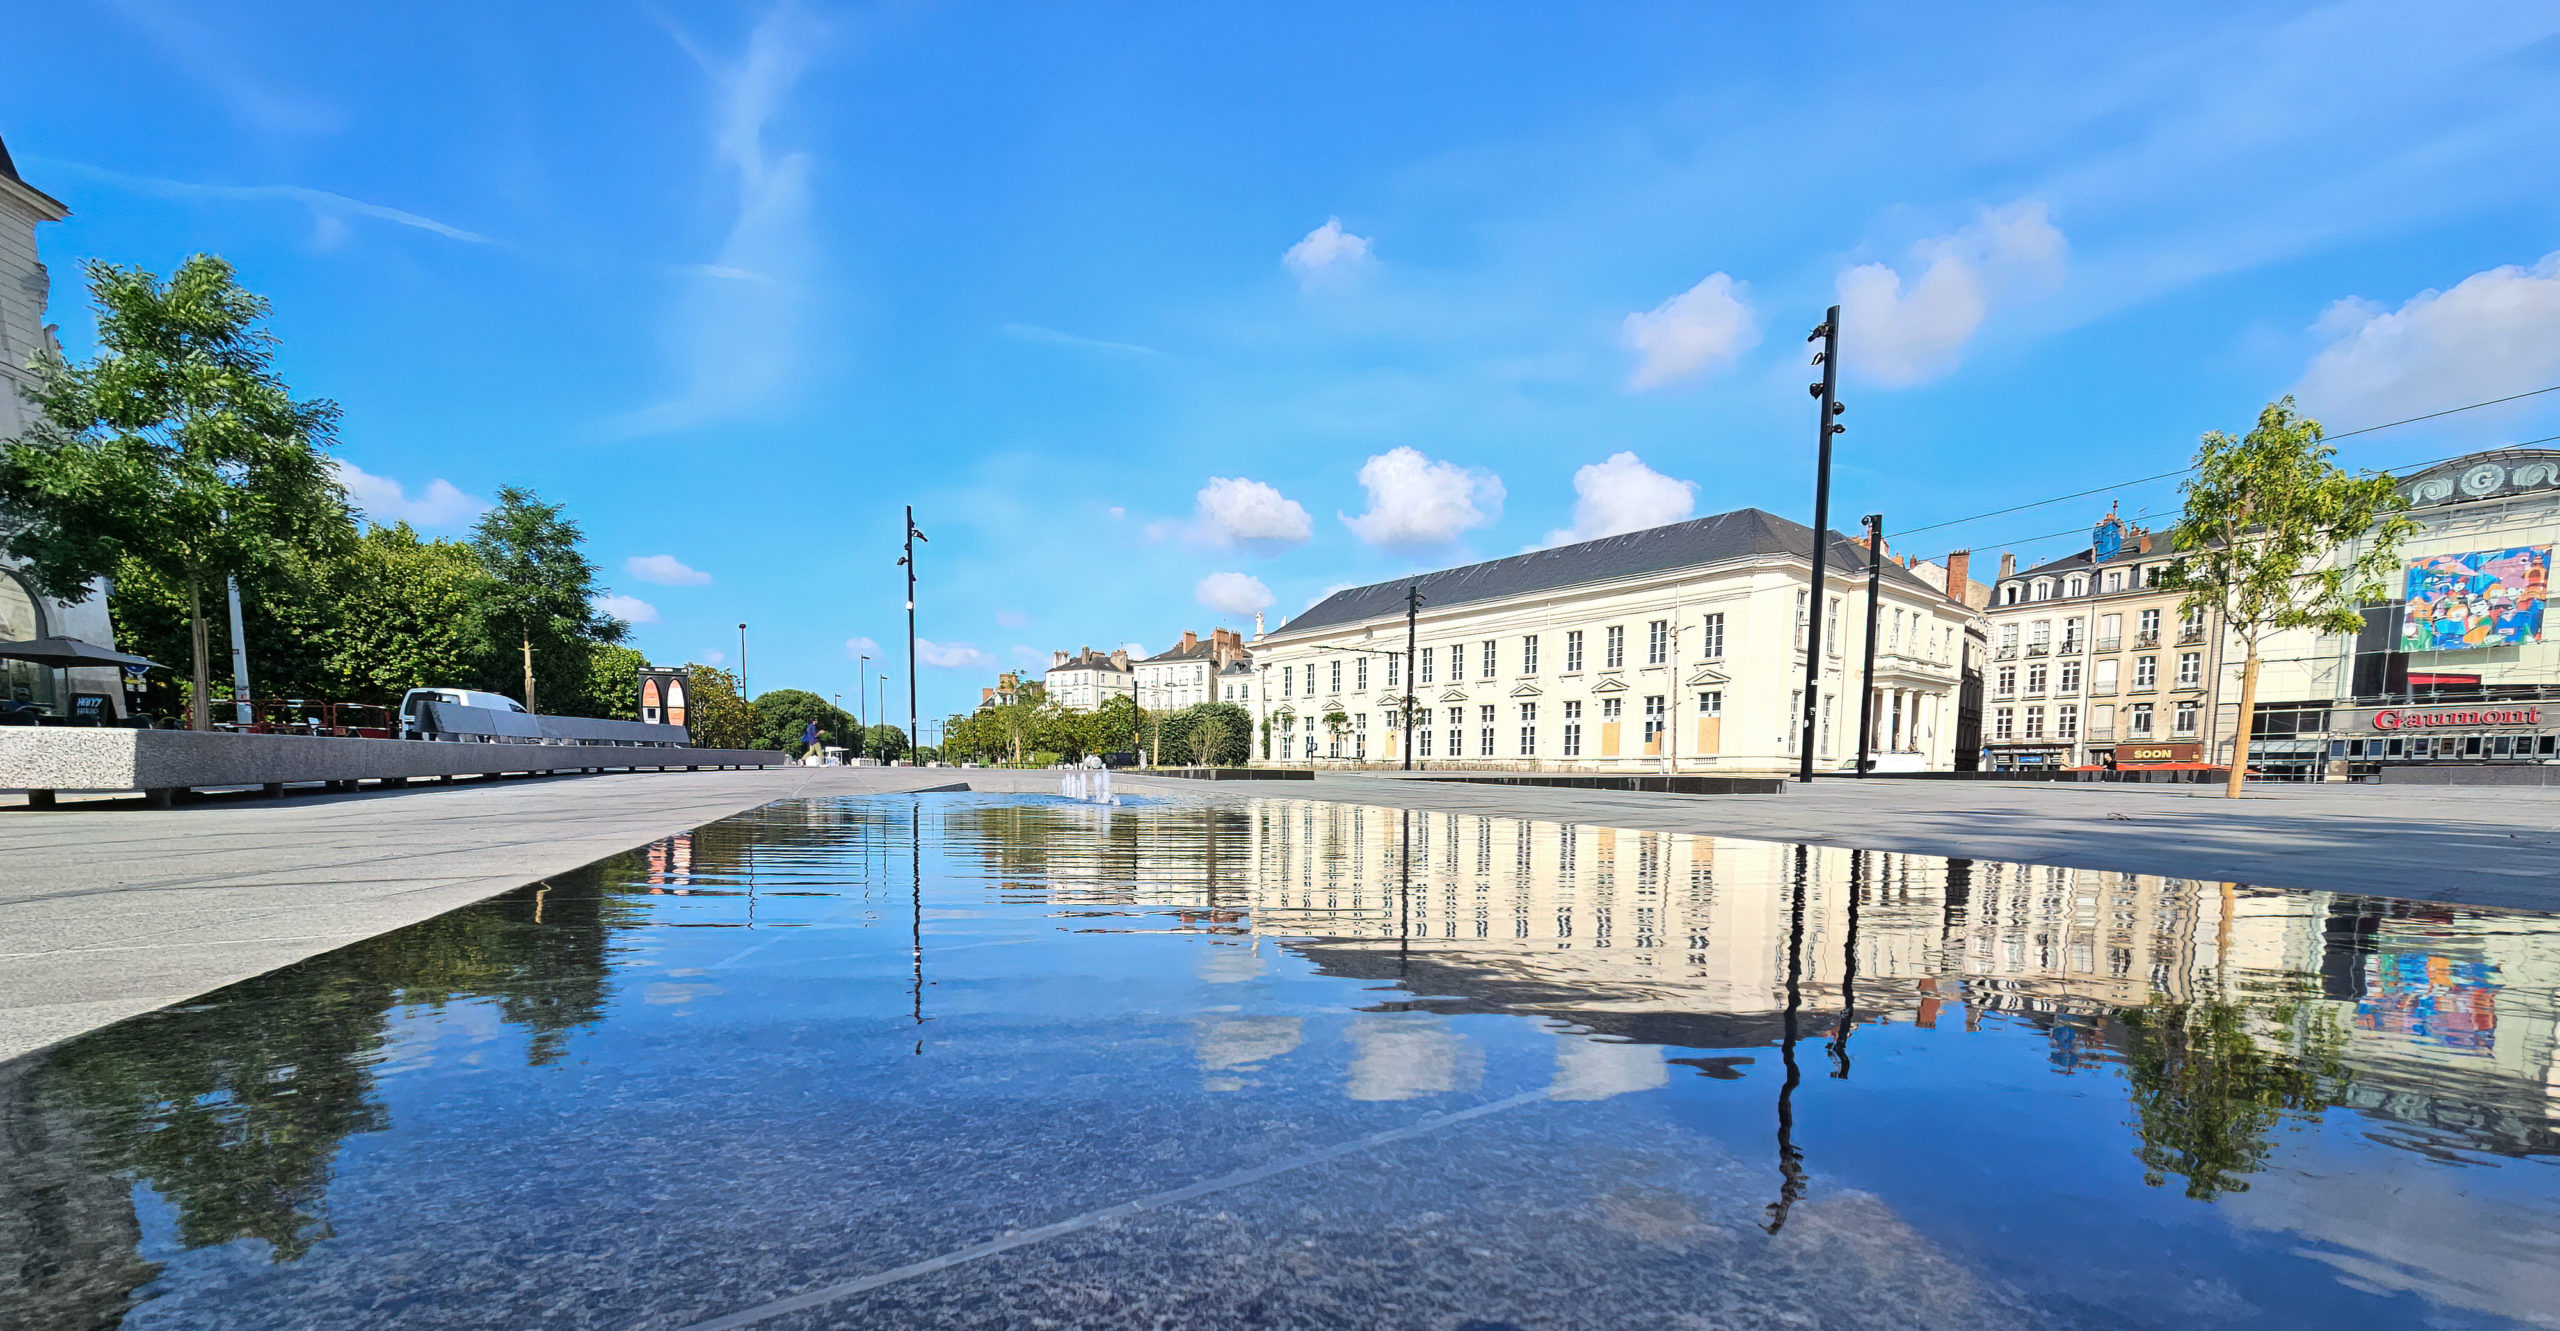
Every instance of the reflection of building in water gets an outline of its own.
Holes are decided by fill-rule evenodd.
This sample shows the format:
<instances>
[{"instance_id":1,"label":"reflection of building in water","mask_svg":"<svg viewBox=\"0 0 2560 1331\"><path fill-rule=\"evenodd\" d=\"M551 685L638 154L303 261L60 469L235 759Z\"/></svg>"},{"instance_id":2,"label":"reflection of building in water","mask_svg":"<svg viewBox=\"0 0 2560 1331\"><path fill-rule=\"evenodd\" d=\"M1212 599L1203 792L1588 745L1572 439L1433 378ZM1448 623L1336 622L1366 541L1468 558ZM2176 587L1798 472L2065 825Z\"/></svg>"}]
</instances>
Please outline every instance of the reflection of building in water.
<instances>
[{"instance_id":1,"label":"reflection of building in water","mask_svg":"<svg viewBox=\"0 0 2560 1331\"><path fill-rule=\"evenodd\" d=\"M159 1266L138 1255L142 1235L127 1182L89 1164L94 1143L79 1121L77 1105L41 1089L40 1057L0 1063L0 1255L0 1327L112 1327L122 1320L133 1292L157 1277Z\"/></svg>"},{"instance_id":2,"label":"reflection of building in water","mask_svg":"<svg viewBox=\"0 0 2560 1331\"><path fill-rule=\"evenodd\" d=\"M1791 959L1809 1039L1876 1022L1969 1025L1992 1010L2052 1028L2056 1068L2118 1060L2127 1045L2120 1012L2157 1004L2238 1004L2268 1048L2336 1059L2344 1104L2418 1134L2503 1152L2560 1150L2560 1062L2551 1009L2560 974L2560 924L2549 919L2083 869L1849 850L1310 801L1274 800L1238 807L1167 810L990 810L973 831L1009 847L1001 872L1012 892L1061 904L1171 907L1183 928L1284 940L1327 972L1401 986L1423 1011L1548 1014L1600 1038L1710 1050L1756 1049L1779 1041ZM1678 1060L1707 1075L1735 1075L1747 1056ZM1583 1085L1583 1068L1560 1055L1558 1086ZM1093 820L1091 835L1060 836L1059 817ZM1432 1060L1417 1053L1401 1076L1430 1081ZM1570 1059L1607 1059L1608 1045L1582 1040ZM1354 1074L1363 1091L1402 1083Z\"/></svg>"}]
</instances>

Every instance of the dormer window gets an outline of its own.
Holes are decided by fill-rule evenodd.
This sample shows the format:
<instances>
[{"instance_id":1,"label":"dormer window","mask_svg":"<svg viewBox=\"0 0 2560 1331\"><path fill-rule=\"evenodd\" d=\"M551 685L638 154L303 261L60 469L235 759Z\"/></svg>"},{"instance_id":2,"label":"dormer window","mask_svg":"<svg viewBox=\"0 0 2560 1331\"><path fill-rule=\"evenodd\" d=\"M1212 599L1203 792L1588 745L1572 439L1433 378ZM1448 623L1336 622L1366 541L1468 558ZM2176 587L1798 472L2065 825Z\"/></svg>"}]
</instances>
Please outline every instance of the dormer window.
<instances>
[{"instance_id":1,"label":"dormer window","mask_svg":"<svg viewBox=\"0 0 2560 1331\"><path fill-rule=\"evenodd\" d=\"M2031 600L2040 601L2051 598L2053 583L2048 579L2039 579L2033 584Z\"/></svg>"},{"instance_id":2,"label":"dormer window","mask_svg":"<svg viewBox=\"0 0 2560 1331\"><path fill-rule=\"evenodd\" d=\"M2066 582L2066 596L2077 597L2085 595L2088 589L2088 579L2082 575L2072 575Z\"/></svg>"},{"instance_id":3,"label":"dormer window","mask_svg":"<svg viewBox=\"0 0 2560 1331\"><path fill-rule=\"evenodd\" d=\"M2005 584L2001 589L2001 603L2005 605L2013 605L2019 602L2022 588L2017 584Z\"/></svg>"}]
</instances>

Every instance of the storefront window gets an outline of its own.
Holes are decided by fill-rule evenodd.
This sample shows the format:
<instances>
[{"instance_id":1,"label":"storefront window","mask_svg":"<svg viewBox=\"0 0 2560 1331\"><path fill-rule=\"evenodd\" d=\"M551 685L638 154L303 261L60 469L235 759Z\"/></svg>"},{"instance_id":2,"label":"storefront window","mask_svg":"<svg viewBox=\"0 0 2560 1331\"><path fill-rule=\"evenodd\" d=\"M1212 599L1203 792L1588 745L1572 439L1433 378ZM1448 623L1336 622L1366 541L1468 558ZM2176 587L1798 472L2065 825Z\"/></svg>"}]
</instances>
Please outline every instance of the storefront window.
<instances>
[{"instance_id":1,"label":"storefront window","mask_svg":"<svg viewBox=\"0 0 2560 1331\"><path fill-rule=\"evenodd\" d=\"M30 591L16 575L0 570L0 641L20 641L44 636L43 617ZM55 706L55 670L20 661L0 661L0 697L11 701L35 703L49 708Z\"/></svg>"}]
</instances>

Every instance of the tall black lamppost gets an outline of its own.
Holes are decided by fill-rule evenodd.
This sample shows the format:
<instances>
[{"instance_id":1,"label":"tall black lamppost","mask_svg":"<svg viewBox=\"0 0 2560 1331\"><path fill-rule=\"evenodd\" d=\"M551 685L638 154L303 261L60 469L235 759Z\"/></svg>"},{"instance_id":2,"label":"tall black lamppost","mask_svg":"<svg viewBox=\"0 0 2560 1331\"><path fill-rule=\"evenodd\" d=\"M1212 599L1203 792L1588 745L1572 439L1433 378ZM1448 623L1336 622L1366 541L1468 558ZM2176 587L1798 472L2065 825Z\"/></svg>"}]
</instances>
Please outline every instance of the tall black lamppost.
<instances>
[{"instance_id":1,"label":"tall black lamppost","mask_svg":"<svg viewBox=\"0 0 2560 1331\"><path fill-rule=\"evenodd\" d=\"M1404 734L1403 771L1413 771L1414 738L1413 725L1418 682L1415 674L1418 609L1423 600L1417 584L1410 584L1406 599L1408 614L1408 642L1404 665L1403 728Z\"/></svg>"},{"instance_id":2,"label":"tall black lamppost","mask_svg":"<svg viewBox=\"0 0 2560 1331\"><path fill-rule=\"evenodd\" d=\"M916 612L915 589L916 584L915 543L929 539L917 527L913 518L913 508L910 504L905 511L905 551L898 563L906 569L907 590L906 607L908 622L908 654L910 689L910 722L908 734L911 754L918 746L916 659Z\"/></svg>"},{"instance_id":3,"label":"tall black lamppost","mask_svg":"<svg viewBox=\"0 0 2560 1331\"><path fill-rule=\"evenodd\" d=\"M1881 571L1883 566L1882 514L1870 514L1863 520L1867 528L1869 569L1865 629L1865 639L1856 774L1861 777L1867 775L1871 765L1871 742L1876 705L1873 687L1880 598Z\"/></svg>"},{"instance_id":4,"label":"tall black lamppost","mask_svg":"<svg viewBox=\"0 0 2560 1331\"><path fill-rule=\"evenodd\" d=\"M742 702L752 698L747 679L747 624L742 622L738 625L740 646L739 688Z\"/></svg>"},{"instance_id":5,"label":"tall black lamppost","mask_svg":"<svg viewBox=\"0 0 2560 1331\"><path fill-rule=\"evenodd\" d=\"M1820 406L1815 510L1811 540L1811 583L1806 605L1805 681L1800 722L1799 781L1810 782L1813 778L1827 572L1829 491L1833 436L1845 429L1833 420L1844 409L1836 400L1837 367L1840 306L1829 307L1824 321L1806 339L1823 343L1812 362L1823 370L1820 382L1808 386Z\"/></svg>"}]
</instances>

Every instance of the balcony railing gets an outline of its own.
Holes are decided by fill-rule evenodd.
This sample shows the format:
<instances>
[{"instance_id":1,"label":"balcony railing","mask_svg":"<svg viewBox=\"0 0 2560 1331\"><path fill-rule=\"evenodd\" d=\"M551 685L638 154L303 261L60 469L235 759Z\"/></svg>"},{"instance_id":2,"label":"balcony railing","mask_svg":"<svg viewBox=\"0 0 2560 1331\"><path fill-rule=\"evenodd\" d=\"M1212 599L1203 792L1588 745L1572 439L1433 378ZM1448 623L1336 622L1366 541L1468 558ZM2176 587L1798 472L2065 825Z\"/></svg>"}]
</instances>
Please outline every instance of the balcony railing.
<instances>
[{"instance_id":1,"label":"balcony railing","mask_svg":"<svg viewBox=\"0 0 2560 1331\"><path fill-rule=\"evenodd\" d=\"M2036 642L2027 645L2026 655L2030 657L2043 657L2050 654L2050 643Z\"/></svg>"},{"instance_id":2,"label":"balcony railing","mask_svg":"<svg viewBox=\"0 0 2560 1331\"><path fill-rule=\"evenodd\" d=\"M2203 642L2204 633L2201 627L2182 628L2177 640L2179 645L2193 645Z\"/></svg>"},{"instance_id":3,"label":"balcony railing","mask_svg":"<svg viewBox=\"0 0 2560 1331\"><path fill-rule=\"evenodd\" d=\"M2095 643L2094 651L2101 654L2115 652L2121 649L2121 638L2099 638Z\"/></svg>"},{"instance_id":4,"label":"balcony railing","mask_svg":"<svg viewBox=\"0 0 2560 1331\"><path fill-rule=\"evenodd\" d=\"M2064 655L2078 655L2082 650L2082 642L2075 638L2065 638L2060 645L2059 652Z\"/></svg>"},{"instance_id":5,"label":"balcony railing","mask_svg":"<svg viewBox=\"0 0 2560 1331\"><path fill-rule=\"evenodd\" d=\"M2002 660L2014 659L2017 655L2018 649L2014 644L1999 646L1995 651L1995 659Z\"/></svg>"},{"instance_id":6,"label":"balcony railing","mask_svg":"<svg viewBox=\"0 0 2560 1331\"><path fill-rule=\"evenodd\" d=\"M2156 631L2138 633L2135 638L2134 645L2138 649L2158 646L2160 634Z\"/></svg>"},{"instance_id":7,"label":"balcony railing","mask_svg":"<svg viewBox=\"0 0 2560 1331\"><path fill-rule=\"evenodd\" d=\"M2087 738L2092 741L2112 741L2114 737L2114 726L2093 726L2088 730Z\"/></svg>"}]
</instances>

